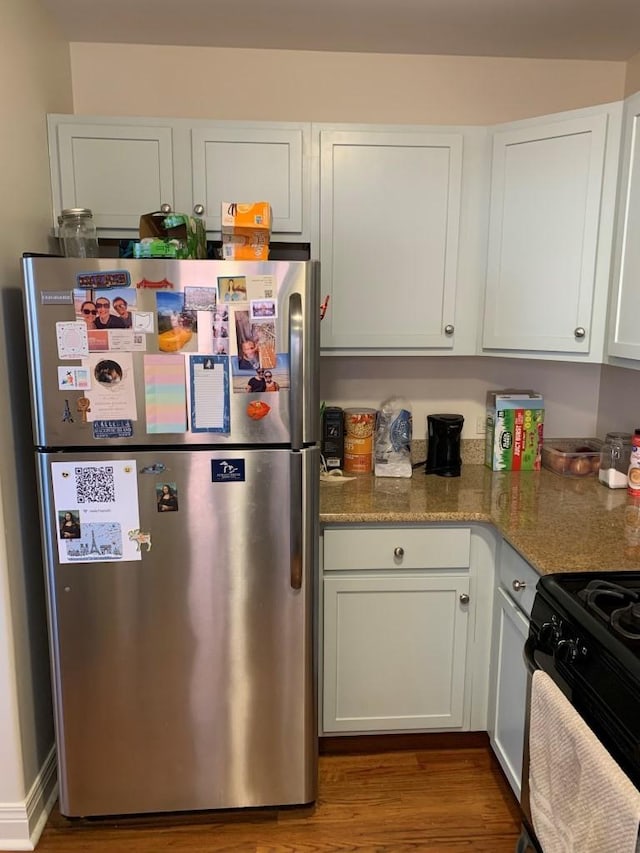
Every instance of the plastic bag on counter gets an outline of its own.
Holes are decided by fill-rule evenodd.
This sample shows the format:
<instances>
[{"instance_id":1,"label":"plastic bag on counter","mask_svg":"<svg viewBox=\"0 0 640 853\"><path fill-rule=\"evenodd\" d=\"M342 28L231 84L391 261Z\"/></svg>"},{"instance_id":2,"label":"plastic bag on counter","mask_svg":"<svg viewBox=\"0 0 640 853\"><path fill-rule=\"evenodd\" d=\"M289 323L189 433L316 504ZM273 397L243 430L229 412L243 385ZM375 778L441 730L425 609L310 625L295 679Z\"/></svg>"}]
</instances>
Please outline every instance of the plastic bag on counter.
<instances>
[{"instance_id":1,"label":"plastic bag on counter","mask_svg":"<svg viewBox=\"0 0 640 853\"><path fill-rule=\"evenodd\" d=\"M384 401L377 413L374 440L374 472L376 477L401 477L408 478L412 476L411 453L412 427L412 416L410 404L403 398L395 397Z\"/></svg>"}]
</instances>

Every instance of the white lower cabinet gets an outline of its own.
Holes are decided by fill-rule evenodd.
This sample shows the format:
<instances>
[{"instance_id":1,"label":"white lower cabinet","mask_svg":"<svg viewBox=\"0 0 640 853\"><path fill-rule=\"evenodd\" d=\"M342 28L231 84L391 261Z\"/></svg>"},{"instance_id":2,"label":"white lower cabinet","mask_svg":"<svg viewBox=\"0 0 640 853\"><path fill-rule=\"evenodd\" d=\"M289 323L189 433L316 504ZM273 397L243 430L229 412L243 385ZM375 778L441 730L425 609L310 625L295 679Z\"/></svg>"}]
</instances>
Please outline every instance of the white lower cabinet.
<instances>
[{"instance_id":1,"label":"white lower cabinet","mask_svg":"<svg viewBox=\"0 0 640 853\"><path fill-rule=\"evenodd\" d=\"M490 742L510 785L518 799L520 795L527 694L527 670L523 655L524 646L529 630L529 618L539 575L509 544L502 542L499 557L499 582L496 586L494 605L489 721Z\"/></svg>"},{"instance_id":2,"label":"white lower cabinet","mask_svg":"<svg viewBox=\"0 0 640 853\"><path fill-rule=\"evenodd\" d=\"M401 730L458 727L462 725L468 619L469 574L436 574L420 572L412 576L386 574L324 577L324 728L326 732L341 731Z\"/></svg>"},{"instance_id":3,"label":"white lower cabinet","mask_svg":"<svg viewBox=\"0 0 640 853\"><path fill-rule=\"evenodd\" d=\"M493 535L486 529L473 534L470 526L377 527L365 526L327 528L323 535L323 568L321 584L320 656L321 734L335 734L486 730L494 554Z\"/></svg>"},{"instance_id":4,"label":"white lower cabinet","mask_svg":"<svg viewBox=\"0 0 640 853\"><path fill-rule=\"evenodd\" d=\"M528 633L528 620L500 587L496 591L497 646L496 671L496 700L490 735L492 747L513 790L519 796L521 783L524 731L526 707L526 689L527 673L522 653Z\"/></svg>"}]
</instances>

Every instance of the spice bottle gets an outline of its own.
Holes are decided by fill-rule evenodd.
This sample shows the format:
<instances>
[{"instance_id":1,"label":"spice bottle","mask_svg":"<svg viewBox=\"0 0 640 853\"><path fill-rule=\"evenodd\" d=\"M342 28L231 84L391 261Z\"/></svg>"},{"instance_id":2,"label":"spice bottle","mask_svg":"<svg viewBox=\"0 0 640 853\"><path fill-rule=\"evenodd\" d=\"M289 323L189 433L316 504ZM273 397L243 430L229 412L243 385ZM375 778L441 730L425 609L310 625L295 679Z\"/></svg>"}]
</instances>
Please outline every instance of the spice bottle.
<instances>
[{"instance_id":1,"label":"spice bottle","mask_svg":"<svg viewBox=\"0 0 640 853\"><path fill-rule=\"evenodd\" d=\"M92 211L87 208L72 208L62 210L59 220L59 234L65 257L82 258L95 258L100 257L95 225L92 216Z\"/></svg>"},{"instance_id":2,"label":"spice bottle","mask_svg":"<svg viewBox=\"0 0 640 853\"><path fill-rule=\"evenodd\" d=\"M636 497L640 497L640 429L635 429L631 441L631 448L630 461L628 473L628 493Z\"/></svg>"}]
</instances>

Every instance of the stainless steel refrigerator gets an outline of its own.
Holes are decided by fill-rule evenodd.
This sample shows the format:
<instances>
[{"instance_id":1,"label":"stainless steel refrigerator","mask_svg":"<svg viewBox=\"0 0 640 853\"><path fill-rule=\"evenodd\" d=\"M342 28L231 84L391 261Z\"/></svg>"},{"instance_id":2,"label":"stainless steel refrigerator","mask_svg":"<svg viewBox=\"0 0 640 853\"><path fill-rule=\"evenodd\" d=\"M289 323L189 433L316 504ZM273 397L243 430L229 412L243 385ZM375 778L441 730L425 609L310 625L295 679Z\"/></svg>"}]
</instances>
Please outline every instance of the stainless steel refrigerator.
<instances>
[{"instance_id":1,"label":"stainless steel refrigerator","mask_svg":"<svg viewBox=\"0 0 640 853\"><path fill-rule=\"evenodd\" d=\"M301 804L315 800L317 768L314 613L318 544L319 416L318 393L319 314L318 267L314 262L263 262L80 260L30 257L23 260L35 447L38 465L60 789L60 811L68 817Z\"/></svg>"}]
</instances>

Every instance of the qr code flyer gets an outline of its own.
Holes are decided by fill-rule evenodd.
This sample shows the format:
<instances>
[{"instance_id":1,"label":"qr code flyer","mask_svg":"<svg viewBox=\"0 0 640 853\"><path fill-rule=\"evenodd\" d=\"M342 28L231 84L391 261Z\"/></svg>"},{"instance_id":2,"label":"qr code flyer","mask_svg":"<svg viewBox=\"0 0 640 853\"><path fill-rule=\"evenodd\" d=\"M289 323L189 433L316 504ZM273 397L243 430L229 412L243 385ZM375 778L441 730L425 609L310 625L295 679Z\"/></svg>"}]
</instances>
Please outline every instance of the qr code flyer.
<instances>
[{"instance_id":1,"label":"qr code flyer","mask_svg":"<svg viewBox=\"0 0 640 853\"><path fill-rule=\"evenodd\" d=\"M94 461L52 462L51 467L59 559L60 563L81 563L141 560L141 554L138 538L139 531L139 511L136 467L133 460L109 460L104 462Z\"/></svg>"}]
</instances>

